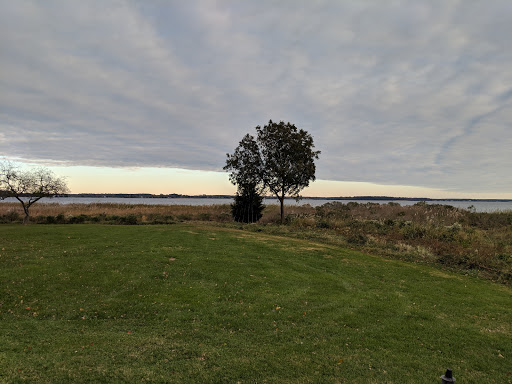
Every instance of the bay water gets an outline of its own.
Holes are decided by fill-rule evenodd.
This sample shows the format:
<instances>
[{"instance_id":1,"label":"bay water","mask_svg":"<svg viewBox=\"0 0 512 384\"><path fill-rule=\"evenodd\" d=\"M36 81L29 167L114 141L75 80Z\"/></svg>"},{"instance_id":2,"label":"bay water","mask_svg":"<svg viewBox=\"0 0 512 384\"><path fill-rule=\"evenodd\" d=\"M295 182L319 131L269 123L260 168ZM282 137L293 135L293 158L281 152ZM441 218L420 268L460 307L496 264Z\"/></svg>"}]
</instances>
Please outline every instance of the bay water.
<instances>
[{"instance_id":1,"label":"bay water","mask_svg":"<svg viewBox=\"0 0 512 384\"><path fill-rule=\"evenodd\" d=\"M190 206L231 204L234 200L230 198L151 198L93 197L55 197L53 198L43 198L39 203L76 204L107 203L118 204L134 204L157 205L192 205ZM512 211L512 201L506 201L454 200L428 200L426 204L439 204L450 205L458 208L469 209L479 212L495 212ZM285 199L285 205L292 206L296 206L308 204L314 207L320 206L327 203L336 201L345 204L349 202L386 204L390 202L394 202L404 206L413 205L423 200L333 200L323 199L305 198L297 202L293 199ZM265 205L278 205L279 201L276 199L268 198L263 200ZM16 202L15 198L7 198L2 202Z\"/></svg>"}]
</instances>

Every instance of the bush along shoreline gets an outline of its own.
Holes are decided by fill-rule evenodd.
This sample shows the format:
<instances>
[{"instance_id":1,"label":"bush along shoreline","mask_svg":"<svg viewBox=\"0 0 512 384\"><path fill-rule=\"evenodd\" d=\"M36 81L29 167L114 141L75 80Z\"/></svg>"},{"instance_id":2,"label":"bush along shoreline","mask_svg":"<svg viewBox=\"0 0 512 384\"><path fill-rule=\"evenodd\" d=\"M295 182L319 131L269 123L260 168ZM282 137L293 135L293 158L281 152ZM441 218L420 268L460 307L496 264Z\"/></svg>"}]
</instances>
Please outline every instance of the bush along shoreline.
<instances>
[{"instance_id":1,"label":"bush along shoreline","mask_svg":"<svg viewBox=\"0 0 512 384\"><path fill-rule=\"evenodd\" d=\"M206 222L217 225L235 225L246 230L264 231L272 234L311 239L379 254L383 256L417 262L437 264L447 268L461 270L467 273L474 273L489 279L510 285L512 281L512 211L487 213L461 209L448 205L419 203L407 207L393 202L387 204L346 202L333 202L314 208L308 205L288 208L285 224L281 226L279 206L269 205L264 209L262 217L257 224L241 225L233 221L230 205L192 206L167 206L112 204L74 204L70 205L42 204L33 208L32 224L96 224L131 225L172 224L186 222ZM0 207L0 224L22 223L23 217L15 203L3 203Z\"/></svg>"}]
</instances>

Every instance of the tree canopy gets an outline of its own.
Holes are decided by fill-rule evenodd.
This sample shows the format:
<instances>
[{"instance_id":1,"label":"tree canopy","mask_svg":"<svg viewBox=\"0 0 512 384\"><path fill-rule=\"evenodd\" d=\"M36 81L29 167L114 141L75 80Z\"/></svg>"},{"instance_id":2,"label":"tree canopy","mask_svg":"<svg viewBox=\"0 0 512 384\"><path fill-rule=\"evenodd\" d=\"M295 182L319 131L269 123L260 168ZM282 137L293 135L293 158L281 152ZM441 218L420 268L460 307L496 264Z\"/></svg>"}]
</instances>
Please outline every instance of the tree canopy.
<instances>
[{"instance_id":1,"label":"tree canopy","mask_svg":"<svg viewBox=\"0 0 512 384\"><path fill-rule=\"evenodd\" d=\"M8 161L0 162L0 198L3 199L8 197L12 197L19 201L23 208L25 214L24 223L27 224L30 219L30 207L39 200L45 197L52 197L56 195L68 193L69 191L65 179L57 176L50 170L42 167L31 170L22 170L15 164Z\"/></svg>"},{"instance_id":2,"label":"tree canopy","mask_svg":"<svg viewBox=\"0 0 512 384\"><path fill-rule=\"evenodd\" d=\"M315 151L312 136L307 132L297 128L294 124L281 122L276 123L271 120L266 126L256 126L257 137L255 138L249 134L245 135L233 154L227 154L225 170L230 171L230 180L240 188L246 185L254 185L262 192L267 190L278 198L281 206L281 222L284 222L284 199L287 195L299 199L301 190L308 186L310 182L315 180L315 173L316 169L315 160L319 158L320 151Z\"/></svg>"}]
</instances>

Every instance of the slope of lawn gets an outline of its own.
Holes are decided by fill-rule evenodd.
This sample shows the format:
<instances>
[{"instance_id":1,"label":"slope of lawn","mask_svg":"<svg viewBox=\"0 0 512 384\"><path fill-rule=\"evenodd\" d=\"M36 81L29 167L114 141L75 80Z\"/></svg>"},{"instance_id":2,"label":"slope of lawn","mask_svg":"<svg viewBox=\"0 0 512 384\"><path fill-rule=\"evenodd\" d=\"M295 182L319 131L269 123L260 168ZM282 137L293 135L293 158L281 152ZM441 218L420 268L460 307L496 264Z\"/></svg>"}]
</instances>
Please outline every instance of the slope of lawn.
<instances>
[{"instance_id":1,"label":"slope of lawn","mask_svg":"<svg viewBox=\"0 0 512 384\"><path fill-rule=\"evenodd\" d=\"M0 382L61 383L101 382L250 383L437 383L446 369L452 367L457 383L512 383L512 290L505 286L424 266L386 259L312 242L206 225L182 224L165 226L48 225L44 226L1 225L0 231Z\"/></svg>"}]
</instances>

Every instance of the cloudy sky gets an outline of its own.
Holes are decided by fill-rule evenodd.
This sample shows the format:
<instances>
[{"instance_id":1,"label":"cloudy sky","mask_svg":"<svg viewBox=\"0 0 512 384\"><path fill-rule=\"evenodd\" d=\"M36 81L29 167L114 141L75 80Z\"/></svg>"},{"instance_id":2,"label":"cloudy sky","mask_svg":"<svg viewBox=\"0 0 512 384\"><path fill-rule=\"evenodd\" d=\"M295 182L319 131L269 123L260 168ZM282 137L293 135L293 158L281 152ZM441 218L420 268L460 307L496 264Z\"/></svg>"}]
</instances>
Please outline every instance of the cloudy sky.
<instances>
[{"instance_id":1,"label":"cloudy sky","mask_svg":"<svg viewBox=\"0 0 512 384\"><path fill-rule=\"evenodd\" d=\"M0 157L28 164L42 164L67 177L73 192L227 193L235 191L222 169L228 152L232 152L244 134L271 120L291 122L311 133L321 156L317 164L317 180L304 195L350 196L354 194L441 197L512 197L512 0L309 1L162 1L64 1L0 0Z\"/></svg>"}]
</instances>

